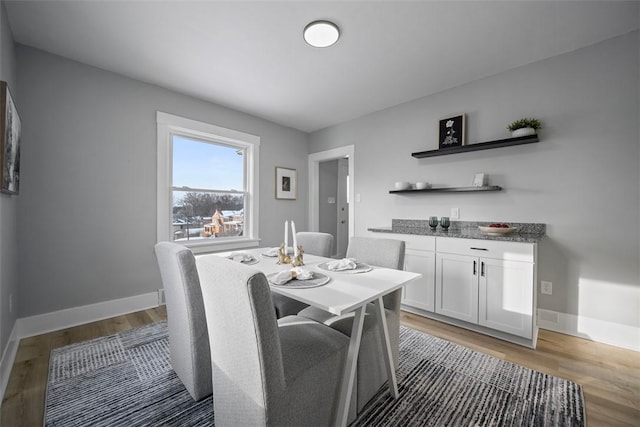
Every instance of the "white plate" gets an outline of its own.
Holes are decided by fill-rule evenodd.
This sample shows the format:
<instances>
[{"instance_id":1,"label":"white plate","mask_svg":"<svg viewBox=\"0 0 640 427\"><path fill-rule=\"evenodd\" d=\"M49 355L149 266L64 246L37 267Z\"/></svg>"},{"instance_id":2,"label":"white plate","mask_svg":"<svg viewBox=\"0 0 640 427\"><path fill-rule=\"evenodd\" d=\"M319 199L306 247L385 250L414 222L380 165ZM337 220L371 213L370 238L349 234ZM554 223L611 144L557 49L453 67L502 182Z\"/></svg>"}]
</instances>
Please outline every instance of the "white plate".
<instances>
[{"instance_id":1,"label":"white plate","mask_svg":"<svg viewBox=\"0 0 640 427\"><path fill-rule=\"evenodd\" d=\"M499 236L500 235L506 235L511 233L517 230L518 229L514 227L504 228L493 227L483 226L479 226L480 231L487 234Z\"/></svg>"},{"instance_id":2,"label":"white plate","mask_svg":"<svg viewBox=\"0 0 640 427\"><path fill-rule=\"evenodd\" d=\"M325 262L317 265L319 269L334 273L344 273L351 274L364 273L372 270L374 268L368 264L356 262L356 269L338 270L331 270L327 267L330 262Z\"/></svg>"},{"instance_id":3,"label":"white plate","mask_svg":"<svg viewBox=\"0 0 640 427\"><path fill-rule=\"evenodd\" d=\"M320 273L314 272L314 276L310 279L304 280L293 279L285 283L280 285L276 284L271 281L278 273L278 272L272 273L266 276L271 286L291 288L292 289L300 289L316 287L324 285L330 281L330 277L324 274Z\"/></svg>"}]
</instances>

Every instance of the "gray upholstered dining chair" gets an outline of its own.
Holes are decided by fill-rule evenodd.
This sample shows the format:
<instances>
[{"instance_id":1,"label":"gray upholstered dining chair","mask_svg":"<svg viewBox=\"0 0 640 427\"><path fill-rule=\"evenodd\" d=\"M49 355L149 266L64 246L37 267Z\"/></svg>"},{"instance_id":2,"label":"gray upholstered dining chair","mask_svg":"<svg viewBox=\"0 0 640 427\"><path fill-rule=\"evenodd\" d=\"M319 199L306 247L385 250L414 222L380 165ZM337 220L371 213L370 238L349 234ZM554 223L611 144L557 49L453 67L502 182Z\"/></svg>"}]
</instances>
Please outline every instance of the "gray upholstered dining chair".
<instances>
[{"instance_id":1,"label":"gray upholstered dining chair","mask_svg":"<svg viewBox=\"0 0 640 427\"><path fill-rule=\"evenodd\" d=\"M387 380L385 363L382 354L382 344L381 335L375 312L375 306L371 303L367 306L358 360L356 380L357 406L357 412L361 411L369 400L374 397ZM405 242L396 239L361 237L352 237L347 248L347 257L354 258L359 262L376 266L402 270L404 266L405 248ZM397 368L399 357L399 345L400 311L402 288L392 293L383 297L386 318L395 367ZM298 315L326 324L346 335L350 336L354 317L353 313L342 316L337 316L314 307L308 307L301 311Z\"/></svg>"},{"instance_id":2,"label":"gray upholstered dining chair","mask_svg":"<svg viewBox=\"0 0 640 427\"><path fill-rule=\"evenodd\" d=\"M334 237L332 234L320 232L296 232L297 243L303 247L304 253L314 255L326 257L331 257L332 253Z\"/></svg>"},{"instance_id":3,"label":"gray upholstered dining chair","mask_svg":"<svg viewBox=\"0 0 640 427\"><path fill-rule=\"evenodd\" d=\"M172 367L194 400L199 400L212 394L211 365L209 341L199 278L194 256L190 250L183 246L169 242L161 242L155 245L155 252L161 274L166 300L170 355Z\"/></svg>"},{"instance_id":4,"label":"gray upholstered dining chair","mask_svg":"<svg viewBox=\"0 0 640 427\"><path fill-rule=\"evenodd\" d=\"M349 340L346 336L327 326L301 317L291 316L276 320L269 285L264 274L256 269L223 258L210 257L196 261L200 277L210 341L213 384L214 419L216 426L245 425L296 425L330 425L334 423L340 387Z\"/></svg>"},{"instance_id":5,"label":"gray upholstered dining chair","mask_svg":"<svg viewBox=\"0 0 640 427\"><path fill-rule=\"evenodd\" d=\"M304 254L317 255L317 256L330 257L332 252L334 237L330 233L314 232L296 232L297 243L303 247ZM279 318L290 315L296 314L308 306L308 305L298 301L278 294L274 294L273 299L277 317Z\"/></svg>"}]
</instances>

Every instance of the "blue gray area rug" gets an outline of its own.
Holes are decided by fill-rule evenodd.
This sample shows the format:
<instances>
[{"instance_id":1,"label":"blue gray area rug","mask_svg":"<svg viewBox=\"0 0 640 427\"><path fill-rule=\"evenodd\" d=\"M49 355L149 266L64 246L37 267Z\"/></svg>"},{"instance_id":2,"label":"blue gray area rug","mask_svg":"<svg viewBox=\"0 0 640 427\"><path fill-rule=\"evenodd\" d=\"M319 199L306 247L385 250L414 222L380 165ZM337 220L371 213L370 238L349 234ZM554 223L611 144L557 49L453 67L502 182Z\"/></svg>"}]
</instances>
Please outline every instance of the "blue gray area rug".
<instances>
[{"instance_id":1,"label":"blue gray area rug","mask_svg":"<svg viewBox=\"0 0 640 427\"><path fill-rule=\"evenodd\" d=\"M405 327L401 327L400 344L400 361L397 373L400 396L394 400L386 393L381 393L371 401L352 425L361 426L585 426L583 390L575 383L525 368ZM44 426L213 426L213 407L211 398L195 403L171 368L166 322L160 322L120 333L56 349L51 353L45 410Z\"/></svg>"}]
</instances>

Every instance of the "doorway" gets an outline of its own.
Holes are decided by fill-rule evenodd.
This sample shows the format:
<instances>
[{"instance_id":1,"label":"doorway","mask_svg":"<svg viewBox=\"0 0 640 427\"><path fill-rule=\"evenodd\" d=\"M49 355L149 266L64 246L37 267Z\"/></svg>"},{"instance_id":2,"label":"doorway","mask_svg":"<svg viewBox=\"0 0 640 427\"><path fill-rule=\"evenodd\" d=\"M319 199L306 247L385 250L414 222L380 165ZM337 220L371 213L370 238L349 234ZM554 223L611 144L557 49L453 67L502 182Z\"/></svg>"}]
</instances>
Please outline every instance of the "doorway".
<instances>
[{"instance_id":1,"label":"doorway","mask_svg":"<svg viewBox=\"0 0 640 427\"><path fill-rule=\"evenodd\" d=\"M345 257L349 238L354 235L354 219L355 215L354 194L355 170L354 146L351 145L309 155L309 230L329 232L334 235L334 256ZM332 196L329 190L323 189L321 195L321 182L327 181L327 186L331 187L330 179L322 179L321 172L321 166L325 175L334 177L335 185Z\"/></svg>"},{"instance_id":2,"label":"doorway","mask_svg":"<svg viewBox=\"0 0 640 427\"><path fill-rule=\"evenodd\" d=\"M319 216L319 221L318 231L334 235L334 243L331 253L332 256L340 259L345 257L349 238L348 230L349 218L348 183L349 178L348 165L348 159L343 158L339 159L327 160L319 163L319 198L318 202Z\"/></svg>"}]
</instances>

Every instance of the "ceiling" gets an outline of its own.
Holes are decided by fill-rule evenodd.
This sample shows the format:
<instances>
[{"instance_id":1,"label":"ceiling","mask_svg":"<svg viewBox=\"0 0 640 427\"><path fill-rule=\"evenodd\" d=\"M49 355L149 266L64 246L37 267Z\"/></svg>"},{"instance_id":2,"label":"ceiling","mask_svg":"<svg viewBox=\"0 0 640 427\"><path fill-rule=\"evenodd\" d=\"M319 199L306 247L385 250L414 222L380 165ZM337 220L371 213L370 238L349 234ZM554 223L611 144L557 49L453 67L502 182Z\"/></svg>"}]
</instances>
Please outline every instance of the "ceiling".
<instances>
[{"instance_id":1,"label":"ceiling","mask_svg":"<svg viewBox=\"0 0 640 427\"><path fill-rule=\"evenodd\" d=\"M638 29L640 19L639 2L527 1L496 2L492 1L369 1L365 2L293 1L63 1L6 1L6 10L15 41L77 61L180 92L300 130L310 132L510 69L567 52ZM318 19L331 19L341 28L342 37L334 47L320 49L307 46L301 37L305 24Z\"/></svg>"}]
</instances>

